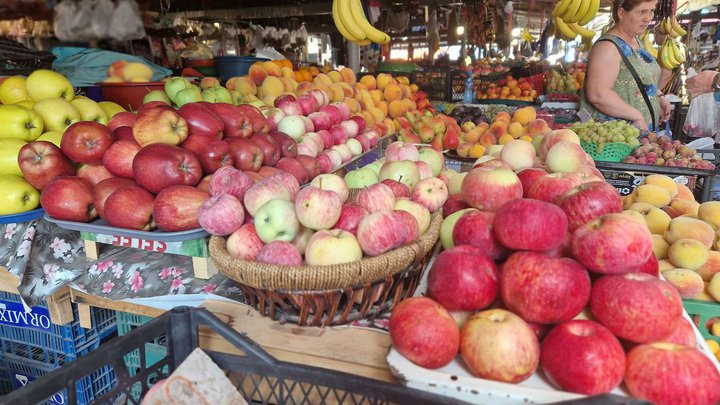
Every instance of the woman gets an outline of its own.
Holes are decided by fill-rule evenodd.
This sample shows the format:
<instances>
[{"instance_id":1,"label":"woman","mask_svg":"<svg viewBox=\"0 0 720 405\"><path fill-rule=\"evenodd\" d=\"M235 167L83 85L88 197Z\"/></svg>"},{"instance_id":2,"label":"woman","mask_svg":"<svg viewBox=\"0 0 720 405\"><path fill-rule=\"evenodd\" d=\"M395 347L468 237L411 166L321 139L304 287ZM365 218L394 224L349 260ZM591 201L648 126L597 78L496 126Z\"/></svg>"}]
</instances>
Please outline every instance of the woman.
<instances>
[{"instance_id":1,"label":"woman","mask_svg":"<svg viewBox=\"0 0 720 405\"><path fill-rule=\"evenodd\" d=\"M657 0L613 0L612 12L615 24L592 48L588 63L586 84L580 108L597 120L622 119L630 121L642 130L648 130L653 122L659 123L668 119L671 108L670 102L658 91L669 81L671 71L661 68L655 59L641 47L638 37L644 33L653 18ZM632 66L640 80L640 87L627 64ZM643 96L643 91L647 96L651 109Z\"/></svg>"}]
</instances>

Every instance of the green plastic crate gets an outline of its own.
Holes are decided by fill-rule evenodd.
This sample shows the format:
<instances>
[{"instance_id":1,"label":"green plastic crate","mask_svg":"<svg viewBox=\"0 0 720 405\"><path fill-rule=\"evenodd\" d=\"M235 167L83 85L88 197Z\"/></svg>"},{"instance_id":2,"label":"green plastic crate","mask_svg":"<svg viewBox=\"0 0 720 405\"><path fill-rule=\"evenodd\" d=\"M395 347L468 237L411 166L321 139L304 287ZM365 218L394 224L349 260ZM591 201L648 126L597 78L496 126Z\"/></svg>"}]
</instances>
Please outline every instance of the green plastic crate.
<instances>
[{"instance_id":1,"label":"green plastic crate","mask_svg":"<svg viewBox=\"0 0 720 405\"><path fill-rule=\"evenodd\" d=\"M125 361L130 367L145 368L154 364L166 357L167 353L167 348L164 342L159 340L151 342L146 342L145 348L146 358L146 367L141 367L139 351L133 351L125 356ZM116 320L118 327L118 336L124 336L132 330L149 322L154 318L121 312L116 312Z\"/></svg>"},{"instance_id":2,"label":"green plastic crate","mask_svg":"<svg viewBox=\"0 0 720 405\"><path fill-rule=\"evenodd\" d=\"M692 299L686 299L683 301L685 309L694 321L696 315L699 319L697 324L700 332L704 339L709 340L714 340L720 344L720 337L713 336L705 325L707 324L708 320L714 317L720 317L720 304L711 302Z\"/></svg>"},{"instance_id":3,"label":"green plastic crate","mask_svg":"<svg viewBox=\"0 0 720 405\"><path fill-rule=\"evenodd\" d=\"M623 142L616 142L608 143L600 150L598 150L598 144L590 142L581 141L581 145L584 151L596 161L613 162L622 162L623 159L632 153L632 151L638 146L631 146Z\"/></svg>"}]
</instances>

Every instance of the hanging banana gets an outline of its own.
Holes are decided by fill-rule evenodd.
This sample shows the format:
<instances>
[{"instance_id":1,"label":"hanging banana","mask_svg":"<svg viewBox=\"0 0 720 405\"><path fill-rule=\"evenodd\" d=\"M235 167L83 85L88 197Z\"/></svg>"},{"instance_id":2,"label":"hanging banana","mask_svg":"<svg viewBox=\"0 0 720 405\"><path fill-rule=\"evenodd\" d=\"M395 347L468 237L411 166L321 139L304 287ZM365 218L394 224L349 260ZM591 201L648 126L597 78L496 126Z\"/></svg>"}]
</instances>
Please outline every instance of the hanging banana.
<instances>
[{"instance_id":1,"label":"hanging banana","mask_svg":"<svg viewBox=\"0 0 720 405\"><path fill-rule=\"evenodd\" d=\"M357 41L368 39L365 33L362 29L354 19L352 13L350 0L334 0L338 2L338 13L342 23L351 35L356 38Z\"/></svg>"},{"instance_id":2,"label":"hanging banana","mask_svg":"<svg viewBox=\"0 0 720 405\"><path fill-rule=\"evenodd\" d=\"M341 0L334 0L332 4L332 14L334 22L336 27L343 37L352 42L360 44L367 42L364 46L370 43L363 37L355 36L346 26L341 18L339 9Z\"/></svg>"},{"instance_id":3,"label":"hanging banana","mask_svg":"<svg viewBox=\"0 0 720 405\"><path fill-rule=\"evenodd\" d=\"M594 19L598 12L600 4L600 0L589 0L590 5L587 11L583 16L578 22L578 25L582 26L587 24Z\"/></svg>"},{"instance_id":4,"label":"hanging banana","mask_svg":"<svg viewBox=\"0 0 720 405\"><path fill-rule=\"evenodd\" d=\"M553 9L552 16L555 17L560 17L566 24L576 23L582 26L587 24L594 19L599 9L600 0L560 0Z\"/></svg>"},{"instance_id":5,"label":"hanging banana","mask_svg":"<svg viewBox=\"0 0 720 405\"><path fill-rule=\"evenodd\" d=\"M673 16L670 21L671 25L671 29L672 29L675 35L673 36L677 37L681 37L687 34L687 30L683 29L679 22L677 20L675 16Z\"/></svg>"},{"instance_id":6,"label":"hanging banana","mask_svg":"<svg viewBox=\"0 0 720 405\"><path fill-rule=\"evenodd\" d=\"M390 41L390 37L385 33L372 26L365 16L360 0L343 0L344 1L348 1L353 20L364 33L366 37L371 41L380 44L385 44Z\"/></svg>"},{"instance_id":7,"label":"hanging banana","mask_svg":"<svg viewBox=\"0 0 720 405\"><path fill-rule=\"evenodd\" d=\"M658 58L658 51L650 40L650 36L649 35L650 31L646 30L644 34L641 37L642 44L644 49L649 53L657 60Z\"/></svg>"},{"instance_id":8,"label":"hanging banana","mask_svg":"<svg viewBox=\"0 0 720 405\"><path fill-rule=\"evenodd\" d=\"M566 25L568 25L572 31L584 38L588 38L590 39L594 38L595 34L595 32L581 26L577 23L570 23Z\"/></svg>"},{"instance_id":9,"label":"hanging banana","mask_svg":"<svg viewBox=\"0 0 720 405\"><path fill-rule=\"evenodd\" d=\"M554 21L555 21L555 25L559 34L565 39L569 41L574 39L577 37L577 33L567 24L559 17L556 17Z\"/></svg>"}]
</instances>

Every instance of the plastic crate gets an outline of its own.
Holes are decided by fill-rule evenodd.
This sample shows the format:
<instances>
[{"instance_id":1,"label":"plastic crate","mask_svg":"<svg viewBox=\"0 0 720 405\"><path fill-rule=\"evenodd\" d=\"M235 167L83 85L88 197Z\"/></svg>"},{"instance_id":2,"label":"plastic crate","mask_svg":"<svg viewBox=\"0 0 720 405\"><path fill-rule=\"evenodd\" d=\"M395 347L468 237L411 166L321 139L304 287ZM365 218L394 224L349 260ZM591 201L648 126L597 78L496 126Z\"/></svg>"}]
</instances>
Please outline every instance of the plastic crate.
<instances>
[{"instance_id":1,"label":"plastic crate","mask_svg":"<svg viewBox=\"0 0 720 405\"><path fill-rule=\"evenodd\" d=\"M622 162L624 158L630 155L637 146L631 146L623 142L613 142L605 144L602 149L598 150L598 144L596 143L581 141L581 145L584 151L596 161L613 162Z\"/></svg>"},{"instance_id":2,"label":"plastic crate","mask_svg":"<svg viewBox=\"0 0 720 405\"><path fill-rule=\"evenodd\" d=\"M5 38L0 38L0 76L21 75L28 75L33 71L39 69L49 69L55 57L52 53L31 50L19 43Z\"/></svg>"},{"instance_id":3,"label":"plastic crate","mask_svg":"<svg viewBox=\"0 0 720 405\"><path fill-rule=\"evenodd\" d=\"M281 404L390 404L457 404L465 402L405 387L355 375L299 364L280 361L271 356L257 344L228 326L204 309L178 307L121 337L115 338L88 355L33 382L32 387L25 387L0 398L0 402L16 405L33 404L44 401L53 393L70 388L68 404L78 403L72 389L76 381L104 367L111 366L118 378L112 389L94 400L92 404L139 404L141 398L131 395L134 390L144 395L152 384L176 368L199 345L201 329L204 335L211 331L245 354L241 356L209 351L205 351L219 367L224 370L243 396L250 402ZM154 341L164 335L168 337L168 355L153 366L143 365L142 370L134 376L129 375L123 356L133 351L144 352L145 343Z\"/></svg>"},{"instance_id":4,"label":"plastic crate","mask_svg":"<svg viewBox=\"0 0 720 405\"><path fill-rule=\"evenodd\" d=\"M720 337L712 335L708 329L708 325L706 325L711 318L720 318L720 303L710 302L692 299L687 299L683 301L685 309L696 324L702 336L707 340L713 340L720 343Z\"/></svg>"},{"instance_id":5,"label":"plastic crate","mask_svg":"<svg viewBox=\"0 0 720 405\"><path fill-rule=\"evenodd\" d=\"M117 312L116 317L118 332L118 336L125 336L133 330L144 325L154 318L139 315L121 312ZM149 366L153 365L167 356L167 336L161 336L145 344L145 364ZM129 367L138 369L142 368L142 364L139 351L133 351L125 356L125 362Z\"/></svg>"},{"instance_id":6,"label":"plastic crate","mask_svg":"<svg viewBox=\"0 0 720 405\"><path fill-rule=\"evenodd\" d=\"M445 101L449 101L452 92L449 79L450 73L447 71L438 71L432 70L430 71L417 71L413 73L412 80L411 82L417 85L419 89L426 93L427 99L432 100Z\"/></svg>"},{"instance_id":7,"label":"plastic crate","mask_svg":"<svg viewBox=\"0 0 720 405\"><path fill-rule=\"evenodd\" d=\"M26 312L19 295L4 292L0 292L0 308L5 308L0 317L0 354L13 356L50 367L58 367L79 357L83 348L93 344L97 345L103 339L116 331L116 325L114 311L103 309L91 308L92 329L81 328L77 308L73 303L74 320L66 325L54 325L50 320L49 313L46 305L41 304L31 308L31 312Z\"/></svg>"}]
</instances>

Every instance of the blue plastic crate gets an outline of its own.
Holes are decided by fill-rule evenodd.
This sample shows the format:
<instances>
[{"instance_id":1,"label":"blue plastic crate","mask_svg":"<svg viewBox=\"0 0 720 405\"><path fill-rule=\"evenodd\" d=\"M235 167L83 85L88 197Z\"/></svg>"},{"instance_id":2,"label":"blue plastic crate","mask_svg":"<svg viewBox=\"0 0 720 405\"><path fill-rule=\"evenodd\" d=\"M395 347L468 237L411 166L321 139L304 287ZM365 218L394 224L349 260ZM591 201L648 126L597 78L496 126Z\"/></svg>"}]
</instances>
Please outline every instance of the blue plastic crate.
<instances>
[{"instance_id":1,"label":"blue plastic crate","mask_svg":"<svg viewBox=\"0 0 720 405\"><path fill-rule=\"evenodd\" d=\"M117 312L116 317L118 336L124 336L132 330L145 324L154 318L139 315L121 312ZM145 366L148 367L167 357L167 336L162 336L150 342L146 342L145 349ZM135 350L124 356L124 360L129 367L143 369L139 351Z\"/></svg>"},{"instance_id":2,"label":"blue plastic crate","mask_svg":"<svg viewBox=\"0 0 720 405\"><path fill-rule=\"evenodd\" d=\"M31 312L26 312L19 295L0 292L0 355L10 354L19 358L30 360L54 368L62 365L77 358L83 348L98 344L103 339L116 331L116 325L114 311L105 309L91 308L92 329L81 328L76 305L73 304L74 320L66 325L56 325L51 322L47 306L42 304L31 308Z\"/></svg>"},{"instance_id":3,"label":"blue plastic crate","mask_svg":"<svg viewBox=\"0 0 720 405\"><path fill-rule=\"evenodd\" d=\"M36 379L55 370L56 367L50 366L43 363L30 360L11 354L0 354L0 395L5 394L29 384ZM116 384L116 374L107 366L103 367L76 381L77 403L81 405L89 404L96 398L113 388ZM63 405L68 403L68 394L66 389L51 396L43 403L54 405ZM80 350L80 355L84 355L98 348L100 342L96 342Z\"/></svg>"}]
</instances>

